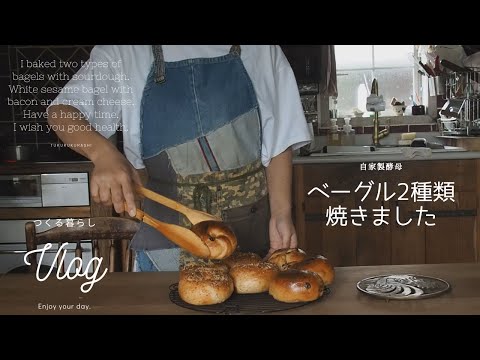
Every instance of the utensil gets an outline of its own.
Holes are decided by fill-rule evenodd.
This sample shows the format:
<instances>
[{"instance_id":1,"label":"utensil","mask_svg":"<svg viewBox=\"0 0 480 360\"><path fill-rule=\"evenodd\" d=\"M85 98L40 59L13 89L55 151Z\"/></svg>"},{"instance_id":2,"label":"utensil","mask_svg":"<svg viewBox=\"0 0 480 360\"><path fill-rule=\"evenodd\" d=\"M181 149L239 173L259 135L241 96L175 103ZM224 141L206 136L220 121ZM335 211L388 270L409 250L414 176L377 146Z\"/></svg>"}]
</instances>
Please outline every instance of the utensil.
<instances>
[{"instance_id":1,"label":"utensil","mask_svg":"<svg viewBox=\"0 0 480 360\"><path fill-rule=\"evenodd\" d=\"M442 72L440 68L440 62L438 54L435 59L434 65L434 69L433 70L436 76L442 75L441 74Z\"/></svg>"},{"instance_id":2,"label":"utensil","mask_svg":"<svg viewBox=\"0 0 480 360\"><path fill-rule=\"evenodd\" d=\"M450 70L454 72L469 72L470 70L466 68L459 66L447 60L443 59L440 62L441 65Z\"/></svg>"},{"instance_id":3,"label":"utensil","mask_svg":"<svg viewBox=\"0 0 480 360\"><path fill-rule=\"evenodd\" d=\"M172 224L162 222L150 216L137 208L135 218L142 221L148 225L151 226L180 247L191 253L192 255L203 258L209 258L210 254L210 250L194 232L184 227Z\"/></svg>"},{"instance_id":4,"label":"utensil","mask_svg":"<svg viewBox=\"0 0 480 360\"><path fill-rule=\"evenodd\" d=\"M420 61L419 60L419 64L429 76L435 77L435 73L434 72L428 65L424 64Z\"/></svg>"},{"instance_id":5,"label":"utensil","mask_svg":"<svg viewBox=\"0 0 480 360\"><path fill-rule=\"evenodd\" d=\"M136 187L137 193L149 199L181 213L194 225L200 222L205 221L217 221L221 222L222 219L202 211L192 209L182 204L150 190L140 186Z\"/></svg>"}]
</instances>

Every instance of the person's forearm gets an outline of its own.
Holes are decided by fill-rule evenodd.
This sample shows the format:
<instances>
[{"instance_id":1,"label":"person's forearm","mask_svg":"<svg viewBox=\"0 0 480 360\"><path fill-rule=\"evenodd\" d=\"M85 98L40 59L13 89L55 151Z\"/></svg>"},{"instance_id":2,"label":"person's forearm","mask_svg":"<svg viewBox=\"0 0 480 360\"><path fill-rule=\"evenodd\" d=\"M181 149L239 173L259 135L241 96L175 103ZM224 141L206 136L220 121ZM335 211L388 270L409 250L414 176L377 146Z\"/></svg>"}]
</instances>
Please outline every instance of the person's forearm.
<instances>
[{"instance_id":1,"label":"person's forearm","mask_svg":"<svg viewBox=\"0 0 480 360\"><path fill-rule=\"evenodd\" d=\"M84 119L83 115L74 107L65 105L54 105L49 108L48 115L48 122L57 135L62 141L65 144L75 151L95 162L98 157L108 151L116 150L115 146L91 127L88 121Z\"/></svg>"},{"instance_id":2,"label":"person's forearm","mask_svg":"<svg viewBox=\"0 0 480 360\"><path fill-rule=\"evenodd\" d=\"M291 212L292 201L291 197L292 191L292 154L291 147L282 153L271 159L270 163L266 170L271 212L272 216L279 214L290 214Z\"/></svg>"},{"instance_id":3,"label":"person's forearm","mask_svg":"<svg viewBox=\"0 0 480 360\"><path fill-rule=\"evenodd\" d=\"M75 107L58 105L50 107L48 121L58 136L65 144L92 161L95 165L90 177L90 193L93 200L98 203L100 202L107 206L113 205L117 213L123 213L126 209L133 218L136 214L136 209L134 187L142 184L138 174L130 163L112 143L90 127L90 123L80 116L80 112Z\"/></svg>"}]
</instances>

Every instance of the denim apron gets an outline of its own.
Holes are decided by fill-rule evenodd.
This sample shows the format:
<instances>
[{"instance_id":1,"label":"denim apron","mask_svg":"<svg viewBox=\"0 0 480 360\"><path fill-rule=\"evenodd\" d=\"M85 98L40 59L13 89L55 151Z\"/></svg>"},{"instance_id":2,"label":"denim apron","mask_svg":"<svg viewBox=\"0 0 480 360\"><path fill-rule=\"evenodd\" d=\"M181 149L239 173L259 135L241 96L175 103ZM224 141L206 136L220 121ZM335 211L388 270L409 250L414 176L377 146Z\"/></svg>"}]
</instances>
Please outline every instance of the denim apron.
<instances>
[{"instance_id":1,"label":"denim apron","mask_svg":"<svg viewBox=\"0 0 480 360\"><path fill-rule=\"evenodd\" d=\"M141 129L142 157L149 176L146 187L195 209L201 210L220 217L232 227L238 238L239 251L251 251L264 255L269 251L268 225L269 211L265 170L261 162L261 124L258 104L253 85L240 57L240 46L234 44L228 54L212 58L197 58L165 63L161 45L153 45L153 51L155 59L147 79L142 98L141 111ZM176 271L182 263L198 260L180 249L155 229L142 223L130 246L136 251L136 271ZM159 220L188 227L191 225L184 216L150 200L144 199L144 211Z\"/></svg>"}]
</instances>

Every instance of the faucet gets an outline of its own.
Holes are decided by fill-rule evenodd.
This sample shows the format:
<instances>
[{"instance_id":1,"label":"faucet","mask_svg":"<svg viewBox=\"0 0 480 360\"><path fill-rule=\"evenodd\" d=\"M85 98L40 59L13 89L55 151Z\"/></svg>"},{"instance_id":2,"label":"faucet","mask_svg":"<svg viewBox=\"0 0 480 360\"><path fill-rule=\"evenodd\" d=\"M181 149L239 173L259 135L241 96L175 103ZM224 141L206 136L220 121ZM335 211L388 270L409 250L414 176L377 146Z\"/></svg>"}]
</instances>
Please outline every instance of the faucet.
<instances>
[{"instance_id":1,"label":"faucet","mask_svg":"<svg viewBox=\"0 0 480 360\"><path fill-rule=\"evenodd\" d=\"M373 146L377 146L376 147L380 145L379 140L389 135L390 129L389 131L389 126L385 127L387 128L380 131L379 130L379 122L378 111L374 111L374 116L373 131L372 136ZM375 78L372 83L371 91L371 95L375 95L377 96L379 95L377 78L376 80Z\"/></svg>"}]
</instances>

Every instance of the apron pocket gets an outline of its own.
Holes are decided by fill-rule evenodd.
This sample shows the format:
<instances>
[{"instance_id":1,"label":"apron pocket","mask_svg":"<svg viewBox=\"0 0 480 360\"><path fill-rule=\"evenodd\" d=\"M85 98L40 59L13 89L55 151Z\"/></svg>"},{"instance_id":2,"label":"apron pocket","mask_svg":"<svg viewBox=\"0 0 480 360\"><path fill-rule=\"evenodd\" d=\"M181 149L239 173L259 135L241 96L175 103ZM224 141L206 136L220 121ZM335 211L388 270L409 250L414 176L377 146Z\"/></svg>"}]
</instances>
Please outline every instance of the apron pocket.
<instances>
[{"instance_id":1,"label":"apron pocket","mask_svg":"<svg viewBox=\"0 0 480 360\"><path fill-rule=\"evenodd\" d=\"M270 247L269 236L269 227L270 213L268 195L250 205L234 208L222 211L222 216L225 222L231 226L237 237L238 243L238 250L244 252L253 252L258 254L263 258L268 252Z\"/></svg>"}]
</instances>

